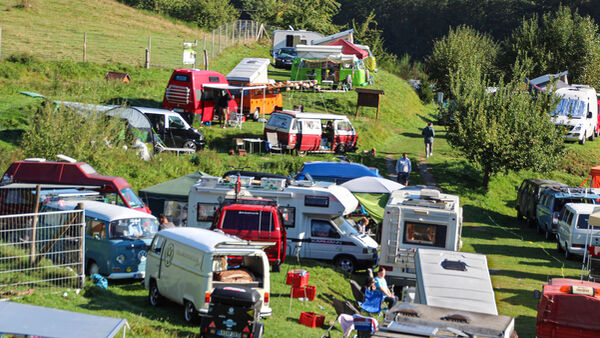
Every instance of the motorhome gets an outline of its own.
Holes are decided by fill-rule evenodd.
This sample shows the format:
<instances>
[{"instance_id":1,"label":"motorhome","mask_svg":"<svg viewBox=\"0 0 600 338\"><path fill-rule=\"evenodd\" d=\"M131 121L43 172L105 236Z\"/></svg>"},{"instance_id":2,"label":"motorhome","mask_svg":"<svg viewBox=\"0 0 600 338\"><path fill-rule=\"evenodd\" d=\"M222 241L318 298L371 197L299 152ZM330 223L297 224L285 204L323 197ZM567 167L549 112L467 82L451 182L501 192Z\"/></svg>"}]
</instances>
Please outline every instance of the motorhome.
<instances>
[{"instance_id":1,"label":"motorhome","mask_svg":"<svg viewBox=\"0 0 600 338\"><path fill-rule=\"evenodd\" d=\"M415 257L417 280L415 303L475 312L498 315L494 292L489 273L486 256L481 254L432 249L418 248Z\"/></svg>"},{"instance_id":2,"label":"motorhome","mask_svg":"<svg viewBox=\"0 0 600 338\"><path fill-rule=\"evenodd\" d=\"M591 142L599 135L598 124L599 112L597 94L595 88L585 85L572 85L561 88L555 90L554 93L560 100L554 111L551 112L552 119L555 124L562 127L566 133L565 139L569 141L579 141L580 144L584 144L588 138Z\"/></svg>"},{"instance_id":3,"label":"motorhome","mask_svg":"<svg viewBox=\"0 0 600 338\"><path fill-rule=\"evenodd\" d=\"M149 291L148 296L149 303L153 306L159 306L164 298L184 306L184 319L189 322L198 319L198 315L208 314L212 291L217 287L239 287L257 291L263 300L260 310L261 316L269 316L272 312L270 305L270 276L268 259L263 250L264 244L247 242L236 237L204 229L192 228L174 228L160 231L156 234L148 251L144 284ZM237 260L235 265L230 264L229 257L235 257Z\"/></svg>"},{"instance_id":4,"label":"motorhome","mask_svg":"<svg viewBox=\"0 0 600 338\"><path fill-rule=\"evenodd\" d=\"M333 261L335 265L346 271L372 267L377 261L377 243L366 234L359 234L344 216L349 214L356 209L358 202L349 190L340 186L326 182L296 181L288 186L285 179L263 177L260 182L254 182L253 178L242 176L239 180L241 186L237 198L264 198L276 201L282 213L287 235L287 254L307 258ZM202 177L190 190L188 205L188 227L209 228L214 220L216 209L227 199L236 199L235 187L239 178L233 174L225 180L215 177Z\"/></svg>"},{"instance_id":5,"label":"motorhome","mask_svg":"<svg viewBox=\"0 0 600 338\"><path fill-rule=\"evenodd\" d=\"M287 47L295 47L299 44L312 44L313 40L319 39L324 37L323 35L315 32L303 30L273 30L273 36L272 55L275 55L276 52L282 48Z\"/></svg>"},{"instance_id":6,"label":"motorhome","mask_svg":"<svg viewBox=\"0 0 600 338\"><path fill-rule=\"evenodd\" d=\"M42 158L36 158L13 162L5 172L2 178L2 183L11 183L15 182L26 183L40 183L77 186L97 191L104 197L106 202L150 213L149 209L134 192L131 186L124 178L100 175L88 164L84 162L77 162L73 160L70 162L60 162L48 161Z\"/></svg>"},{"instance_id":7,"label":"motorhome","mask_svg":"<svg viewBox=\"0 0 600 338\"><path fill-rule=\"evenodd\" d=\"M436 248L451 251L459 251L462 246L461 234L462 230L462 209L460 205L458 196L440 193L439 191L430 189L405 189L393 191L385 208L382 226L382 232L380 266L387 268L386 277L391 284L402 285L414 285L416 276L414 258L415 250L419 248Z\"/></svg>"},{"instance_id":8,"label":"motorhome","mask_svg":"<svg viewBox=\"0 0 600 338\"><path fill-rule=\"evenodd\" d=\"M346 115L313 113L285 110L274 112L269 119L264 129L265 139L269 142L269 148L290 151L294 150L300 153L312 152L315 153L333 153L331 152L343 153L356 150L358 137L355 129Z\"/></svg>"}]
</instances>

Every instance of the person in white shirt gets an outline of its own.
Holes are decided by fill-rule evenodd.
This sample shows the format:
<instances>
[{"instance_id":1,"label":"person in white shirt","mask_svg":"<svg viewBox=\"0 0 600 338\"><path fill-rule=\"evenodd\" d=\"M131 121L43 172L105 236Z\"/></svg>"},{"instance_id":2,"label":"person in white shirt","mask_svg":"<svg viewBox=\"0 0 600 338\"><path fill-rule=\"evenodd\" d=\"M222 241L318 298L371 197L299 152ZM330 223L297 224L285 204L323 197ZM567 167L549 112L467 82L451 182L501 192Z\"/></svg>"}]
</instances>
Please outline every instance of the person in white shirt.
<instances>
[{"instance_id":1,"label":"person in white shirt","mask_svg":"<svg viewBox=\"0 0 600 338\"><path fill-rule=\"evenodd\" d=\"M410 173L412 169L410 160L407 156L407 153L403 153L401 157L397 160L396 166L397 178L397 182L406 186L408 186L409 178Z\"/></svg>"}]
</instances>

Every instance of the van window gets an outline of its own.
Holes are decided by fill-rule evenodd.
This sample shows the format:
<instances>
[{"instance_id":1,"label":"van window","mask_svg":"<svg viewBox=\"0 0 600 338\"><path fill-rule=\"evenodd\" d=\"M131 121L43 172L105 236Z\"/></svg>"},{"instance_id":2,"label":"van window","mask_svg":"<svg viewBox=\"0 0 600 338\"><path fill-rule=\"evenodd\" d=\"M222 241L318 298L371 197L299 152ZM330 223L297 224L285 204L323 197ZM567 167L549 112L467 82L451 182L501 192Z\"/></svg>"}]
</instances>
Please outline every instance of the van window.
<instances>
[{"instance_id":1,"label":"van window","mask_svg":"<svg viewBox=\"0 0 600 338\"><path fill-rule=\"evenodd\" d=\"M445 225L428 224L424 223L409 222L405 222L404 231L403 243L408 244L416 244L420 245L445 248L445 244L447 228Z\"/></svg>"},{"instance_id":2,"label":"van window","mask_svg":"<svg viewBox=\"0 0 600 338\"><path fill-rule=\"evenodd\" d=\"M185 129L185 125L181 119L177 116L170 116L168 117L169 123L169 128L174 129Z\"/></svg>"},{"instance_id":3,"label":"van window","mask_svg":"<svg viewBox=\"0 0 600 338\"><path fill-rule=\"evenodd\" d=\"M351 131L352 129L352 128L351 124L347 121L339 121L337 124L336 129L342 131Z\"/></svg>"},{"instance_id":4,"label":"van window","mask_svg":"<svg viewBox=\"0 0 600 338\"><path fill-rule=\"evenodd\" d=\"M158 221L153 218L131 218L127 219L121 219L110 222L109 235L111 239L130 238L152 238L158 230Z\"/></svg>"},{"instance_id":5,"label":"van window","mask_svg":"<svg viewBox=\"0 0 600 338\"><path fill-rule=\"evenodd\" d=\"M175 74L173 78L174 81L188 82L190 81L190 77L189 75L181 74Z\"/></svg>"},{"instance_id":6,"label":"van window","mask_svg":"<svg viewBox=\"0 0 600 338\"><path fill-rule=\"evenodd\" d=\"M209 82L217 83L220 82L219 77L217 76L209 76Z\"/></svg>"},{"instance_id":7,"label":"van window","mask_svg":"<svg viewBox=\"0 0 600 338\"><path fill-rule=\"evenodd\" d=\"M328 221L322 220L311 220L311 237L334 238L340 238L340 235L333 227Z\"/></svg>"},{"instance_id":8,"label":"van window","mask_svg":"<svg viewBox=\"0 0 600 338\"><path fill-rule=\"evenodd\" d=\"M558 211L562 209L567 203L579 203L596 204L595 199L590 197L586 198L582 197L574 197L572 198L557 198L555 199L553 211Z\"/></svg>"},{"instance_id":9,"label":"van window","mask_svg":"<svg viewBox=\"0 0 600 338\"><path fill-rule=\"evenodd\" d=\"M129 187L121 190L121 194L122 194L129 205L130 208L139 208L144 207L144 204L135 193L131 187Z\"/></svg>"},{"instance_id":10,"label":"van window","mask_svg":"<svg viewBox=\"0 0 600 338\"><path fill-rule=\"evenodd\" d=\"M226 210L223 220L222 228L226 229L248 231L273 231L273 216L271 211L259 211L237 210Z\"/></svg>"},{"instance_id":11,"label":"van window","mask_svg":"<svg viewBox=\"0 0 600 338\"><path fill-rule=\"evenodd\" d=\"M295 207L280 207L281 215L282 213L283 223L284 227L295 227Z\"/></svg>"},{"instance_id":12,"label":"van window","mask_svg":"<svg viewBox=\"0 0 600 338\"><path fill-rule=\"evenodd\" d=\"M308 120L302 120L302 129L304 133L311 133L311 131L314 133L320 133L322 128L321 129L321 124L319 120L310 120L306 119Z\"/></svg>"},{"instance_id":13,"label":"van window","mask_svg":"<svg viewBox=\"0 0 600 338\"><path fill-rule=\"evenodd\" d=\"M151 251L158 254L161 250L165 241L163 237L161 236L156 236L153 241L151 245Z\"/></svg>"},{"instance_id":14,"label":"van window","mask_svg":"<svg viewBox=\"0 0 600 338\"><path fill-rule=\"evenodd\" d=\"M164 203L163 212L168 219L172 222L178 227L183 227L187 226L187 202L171 201L165 201Z\"/></svg>"},{"instance_id":15,"label":"van window","mask_svg":"<svg viewBox=\"0 0 600 338\"><path fill-rule=\"evenodd\" d=\"M268 121L267 126L275 128L289 129L292 119L292 116L277 114L273 114Z\"/></svg>"},{"instance_id":16,"label":"van window","mask_svg":"<svg viewBox=\"0 0 600 338\"><path fill-rule=\"evenodd\" d=\"M572 212L569 210L568 209L566 219L566 223L570 225L572 224L573 216L573 212Z\"/></svg>"},{"instance_id":17,"label":"van window","mask_svg":"<svg viewBox=\"0 0 600 338\"><path fill-rule=\"evenodd\" d=\"M326 207L330 206L329 205L329 197L325 196L312 196L309 195L305 196L305 203L304 201L305 206Z\"/></svg>"},{"instance_id":18,"label":"van window","mask_svg":"<svg viewBox=\"0 0 600 338\"><path fill-rule=\"evenodd\" d=\"M333 218L333 223L337 226L344 235L359 235L358 231L344 218L340 216L334 219Z\"/></svg>"},{"instance_id":19,"label":"van window","mask_svg":"<svg viewBox=\"0 0 600 338\"><path fill-rule=\"evenodd\" d=\"M577 228L582 229L588 229L589 227L588 220L589 222L589 214L580 214L577 221ZM594 228L596 228L595 226Z\"/></svg>"},{"instance_id":20,"label":"van window","mask_svg":"<svg viewBox=\"0 0 600 338\"><path fill-rule=\"evenodd\" d=\"M95 219L94 218L86 217L86 226L87 232L86 230L87 235L94 237L96 236L102 239L106 238L106 224L104 221Z\"/></svg>"},{"instance_id":21,"label":"van window","mask_svg":"<svg viewBox=\"0 0 600 338\"><path fill-rule=\"evenodd\" d=\"M214 101L215 99L215 90L211 89L205 89L202 93L201 97L202 99L204 101ZM200 97L200 96L197 95L196 97Z\"/></svg>"},{"instance_id":22,"label":"van window","mask_svg":"<svg viewBox=\"0 0 600 338\"><path fill-rule=\"evenodd\" d=\"M217 204L201 203L197 203L197 221L204 222L212 222L214 219L214 215L218 205Z\"/></svg>"}]
</instances>

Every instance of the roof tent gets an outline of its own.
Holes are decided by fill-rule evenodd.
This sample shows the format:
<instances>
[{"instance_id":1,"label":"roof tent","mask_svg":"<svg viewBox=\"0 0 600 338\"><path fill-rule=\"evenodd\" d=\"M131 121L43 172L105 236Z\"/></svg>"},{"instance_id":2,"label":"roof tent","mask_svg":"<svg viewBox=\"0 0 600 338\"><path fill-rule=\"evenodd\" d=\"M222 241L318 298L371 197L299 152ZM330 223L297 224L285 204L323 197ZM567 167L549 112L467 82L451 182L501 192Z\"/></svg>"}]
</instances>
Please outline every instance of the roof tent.
<instances>
[{"instance_id":1,"label":"roof tent","mask_svg":"<svg viewBox=\"0 0 600 338\"><path fill-rule=\"evenodd\" d=\"M271 60L267 58L244 58L227 74L226 79L230 82L237 82L253 84L257 83L262 84L268 83L269 79L268 78L267 70Z\"/></svg>"},{"instance_id":2,"label":"roof tent","mask_svg":"<svg viewBox=\"0 0 600 338\"><path fill-rule=\"evenodd\" d=\"M488 268L486 256L481 254L431 249L418 248L415 257L416 274L417 278L416 303L453 309L477 312L498 315L494 293Z\"/></svg>"},{"instance_id":3,"label":"roof tent","mask_svg":"<svg viewBox=\"0 0 600 338\"><path fill-rule=\"evenodd\" d=\"M343 47L342 52L342 54L347 55L354 55L359 59L363 59L368 57L369 56L369 52L363 49L362 49L346 40L337 40L329 44L331 46L341 46Z\"/></svg>"},{"instance_id":4,"label":"roof tent","mask_svg":"<svg viewBox=\"0 0 600 338\"><path fill-rule=\"evenodd\" d=\"M125 319L106 317L25 304L10 302L0 302L0 334L29 336L75 338L83 337L96 338L113 337L123 330L122 336L125 337L125 330L129 327Z\"/></svg>"}]
</instances>

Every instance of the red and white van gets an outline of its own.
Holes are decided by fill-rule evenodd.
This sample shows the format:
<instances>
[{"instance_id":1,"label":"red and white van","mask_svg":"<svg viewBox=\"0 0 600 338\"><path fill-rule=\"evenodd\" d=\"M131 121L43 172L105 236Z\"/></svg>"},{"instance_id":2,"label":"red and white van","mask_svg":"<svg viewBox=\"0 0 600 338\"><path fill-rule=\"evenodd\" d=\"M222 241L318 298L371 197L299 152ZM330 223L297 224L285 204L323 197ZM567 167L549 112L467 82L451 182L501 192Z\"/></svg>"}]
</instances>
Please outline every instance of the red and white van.
<instances>
[{"instance_id":1,"label":"red and white van","mask_svg":"<svg viewBox=\"0 0 600 338\"><path fill-rule=\"evenodd\" d=\"M278 272L280 269L280 265L284 262L287 248L287 239L285 227L283 225L283 216L275 201L266 199L255 199L245 198L234 200L225 200L224 204L216 211L213 223L210 229L213 230L217 229L222 231L227 234L233 235L246 240L264 242L274 242L275 244L264 249L270 263L273 267L273 271Z\"/></svg>"},{"instance_id":2,"label":"red and white van","mask_svg":"<svg viewBox=\"0 0 600 338\"><path fill-rule=\"evenodd\" d=\"M202 122L212 122L220 95L224 91L230 96L229 107L229 112L235 112L238 108L237 104L227 89L228 83L227 79L220 73L213 71L193 69L177 69L172 74L164 95L162 107L164 109L172 110L179 113L190 122L197 115Z\"/></svg>"},{"instance_id":3,"label":"red and white van","mask_svg":"<svg viewBox=\"0 0 600 338\"><path fill-rule=\"evenodd\" d=\"M131 186L124 178L118 177L100 175L88 164L84 162L59 162L47 161L44 159L27 159L25 160L13 162L6 171L2 178L2 183L11 183L15 182L26 183L41 183L63 185L74 185L87 188L91 190L98 191L104 197L106 202L145 212L151 214L150 210L141 200L133 190Z\"/></svg>"},{"instance_id":4,"label":"red and white van","mask_svg":"<svg viewBox=\"0 0 600 338\"><path fill-rule=\"evenodd\" d=\"M343 115L304 112L283 110L275 112L272 114L265 127L264 132L265 139L270 143L270 146L279 146L283 149L290 150L295 150L300 153L311 152L316 152L327 153L331 152L344 153L348 151L355 151L357 148L357 136L356 131L347 116ZM274 140L274 133L278 136Z\"/></svg>"}]
</instances>

